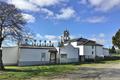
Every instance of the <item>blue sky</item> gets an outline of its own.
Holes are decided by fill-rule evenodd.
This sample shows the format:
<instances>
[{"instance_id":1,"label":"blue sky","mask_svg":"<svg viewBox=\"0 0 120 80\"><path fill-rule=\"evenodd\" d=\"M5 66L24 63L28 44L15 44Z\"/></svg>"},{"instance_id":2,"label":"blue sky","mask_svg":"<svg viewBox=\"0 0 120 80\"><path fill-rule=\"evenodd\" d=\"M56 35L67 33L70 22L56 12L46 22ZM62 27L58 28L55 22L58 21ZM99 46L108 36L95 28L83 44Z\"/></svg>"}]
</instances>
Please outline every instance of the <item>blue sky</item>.
<instances>
[{"instance_id":1,"label":"blue sky","mask_svg":"<svg viewBox=\"0 0 120 80\"><path fill-rule=\"evenodd\" d=\"M7 0L7 2L15 5L15 6L23 11L23 13L22 13L25 19L28 21L26 26L28 26L35 34L35 38L43 40L45 39L47 40L51 40L56 43L59 39L59 36L61 36L63 31L67 28L70 32L71 37L74 38L82 37L94 40L98 42L99 43L103 44L107 47L110 47L111 45L111 38L120 27L120 0Z\"/></svg>"}]
</instances>

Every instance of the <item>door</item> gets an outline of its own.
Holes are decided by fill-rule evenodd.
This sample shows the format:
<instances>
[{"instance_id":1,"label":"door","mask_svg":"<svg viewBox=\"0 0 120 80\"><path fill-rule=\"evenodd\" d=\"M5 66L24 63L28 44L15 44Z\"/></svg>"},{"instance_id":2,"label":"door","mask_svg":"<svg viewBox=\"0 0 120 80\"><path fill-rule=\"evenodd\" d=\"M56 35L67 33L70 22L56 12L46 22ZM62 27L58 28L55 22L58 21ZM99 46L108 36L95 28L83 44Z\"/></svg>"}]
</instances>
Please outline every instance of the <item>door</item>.
<instances>
[{"instance_id":1,"label":"door","mask_svg":"<svg viewBox=\"0 0 120 80\"><path fill-rule=\"evenodd\" d=\"M63 63L67 63L67 54L61 54L61 58L60 62Z\"/></svg>"},{"instance_id":2,"label":"door","mask_svg":"<svg viewBox=\"0 0 120 80\"><path fill-rule=\"evenodd\" d=\"M50 53L50 63L56 63L56 53Z\"/></svg>"},{"instance_id":3,"label":"door","mask_svg":"<svg viewBox=\"0 0 120 80\"><path fill-rule=\"evenodd\" d=\"M41 61L44 62L46 57L45 53L41 53Z\"/></svg>"}]
</instances>

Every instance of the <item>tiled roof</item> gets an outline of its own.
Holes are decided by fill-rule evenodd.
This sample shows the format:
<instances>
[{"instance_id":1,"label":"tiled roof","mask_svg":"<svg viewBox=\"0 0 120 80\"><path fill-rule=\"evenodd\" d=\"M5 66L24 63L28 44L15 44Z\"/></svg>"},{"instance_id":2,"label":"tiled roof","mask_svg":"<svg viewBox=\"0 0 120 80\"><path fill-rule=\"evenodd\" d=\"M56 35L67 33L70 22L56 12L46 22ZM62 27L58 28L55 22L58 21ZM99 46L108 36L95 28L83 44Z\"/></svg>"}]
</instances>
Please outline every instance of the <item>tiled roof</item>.
<instances>
[{"instance_id":1,"label":"tiled roof","mask_svg":"<svg viewBox=\"0 0 120 80\"><path fill-rule=\"evenodd\" d=\"M97 46L104 46L95 42L97 41L95 41L83 38L77 38L75 39L71 39L70 42L78 42L80 46L81 45L85 45L90 42Z\"/></svg>"},{"instance_id":2,"label":"tiled roof","mask_svg":"<svg viewBox=\"0 0 120 80\"><path fill-rule=\"evenodd\" d=\"M101 44L96 44L96 46L104 46Z\"/></svg>"},{"instance_id":3,"label":"tiled roof","mask_svg":"<svg viewBox=\"0 0 120 80\"><path fill-rule=\"evenodd\" d=\"M34 46L19 46L20 48L24 48L37 49L52 49L56 47L46 47L48 46L44 47Z\"/></svg>"},{"instance_id":4,"label":"tiled roof","mask_svg":"<svg viewBox=\"0 0 120 80\"><path fill-rule=\"evenodd\" d=\"M86 41L84 42L88 41L88 39L82 38L77 38L69 40L72 42L75 42L78 41L76 42L81 41Z\"/></svg>"}]
</instances>

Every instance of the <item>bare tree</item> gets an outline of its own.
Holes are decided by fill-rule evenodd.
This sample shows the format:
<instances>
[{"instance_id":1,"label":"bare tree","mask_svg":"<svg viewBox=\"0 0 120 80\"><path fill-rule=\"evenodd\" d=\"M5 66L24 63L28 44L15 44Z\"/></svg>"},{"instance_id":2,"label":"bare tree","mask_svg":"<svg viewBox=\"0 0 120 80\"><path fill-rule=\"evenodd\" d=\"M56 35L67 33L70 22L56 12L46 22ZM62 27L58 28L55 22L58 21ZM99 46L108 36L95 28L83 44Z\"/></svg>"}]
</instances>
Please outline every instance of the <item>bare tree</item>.
<instances>
[{"instance_id":1,"label":"bare tree","mask_svg":"<svg viewBox=\"0 0 120 80\"><path fill-rule=\"evenodd\" d=\"M25 26L24 26L26 22L25 19L24 20L22 13L21 15L22 12L13 5L12 4L8 4L4 2L0 2L0 70L4 70L5 69L3 64L2 57L2 44L4 40L8 37L13 37L13 39L18 40L20 41L22 38L24 34L25 30Z\"/></svg>"}]
</instances>

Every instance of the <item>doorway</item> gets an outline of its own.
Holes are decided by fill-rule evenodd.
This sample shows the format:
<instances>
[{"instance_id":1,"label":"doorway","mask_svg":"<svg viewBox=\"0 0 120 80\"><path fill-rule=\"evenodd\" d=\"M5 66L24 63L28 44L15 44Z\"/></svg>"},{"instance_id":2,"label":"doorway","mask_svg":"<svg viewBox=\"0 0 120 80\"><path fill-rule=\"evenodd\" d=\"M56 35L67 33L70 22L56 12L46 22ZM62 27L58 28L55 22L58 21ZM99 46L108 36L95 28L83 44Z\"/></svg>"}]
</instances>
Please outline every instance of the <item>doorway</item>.
<instances>
[{"instance_id":1,"label":"doorway","mask_svg":"<svg viewBox=\"0 0 120 80\"><path fill-rule=\"evenodd\" d=\"M50 63L54 63L52 64L56 63L56 53L55 52L51 52L50 55Z\"/></svg>"}]
</instances>

